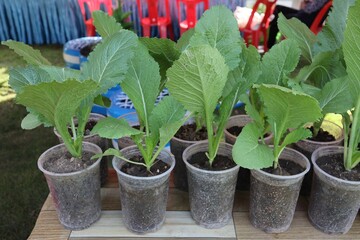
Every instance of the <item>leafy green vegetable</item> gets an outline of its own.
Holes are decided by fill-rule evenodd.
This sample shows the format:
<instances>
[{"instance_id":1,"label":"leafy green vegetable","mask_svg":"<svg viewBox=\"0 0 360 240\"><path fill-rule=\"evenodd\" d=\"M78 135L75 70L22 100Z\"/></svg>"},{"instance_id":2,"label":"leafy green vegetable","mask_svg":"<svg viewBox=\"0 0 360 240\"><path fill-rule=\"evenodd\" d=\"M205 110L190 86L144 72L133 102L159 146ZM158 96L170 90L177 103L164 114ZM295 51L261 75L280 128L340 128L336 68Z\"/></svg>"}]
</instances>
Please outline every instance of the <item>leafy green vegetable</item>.
<instances>
[{"instance_id":1,"label":"leafy green vegetable","mask_svg":"<svg viewBox=\"0 0 360 240\"><path fill-rule=\"evenodd\" d=\"M181 52L183 52L189 46L191 37L192 37L196 29L192 28L190 29L189 29L184 33L182 35L178 40L176 46L177 49Z\"/></svg>"},{"instance_id":2,"label":"leafy green vegetable","mask_svg":"<svg viewBox=\"0 0 360 240\"><path fill-rule=\"evenodd\" d=\"M115 19L106 13L102 11L94 11L92 14L94 19L93 23L96 28L96 30L103 38L108 37L117 32L118 32L123 29L121 25L122 24L117 23Z\"/></svg>"}]
</instances>

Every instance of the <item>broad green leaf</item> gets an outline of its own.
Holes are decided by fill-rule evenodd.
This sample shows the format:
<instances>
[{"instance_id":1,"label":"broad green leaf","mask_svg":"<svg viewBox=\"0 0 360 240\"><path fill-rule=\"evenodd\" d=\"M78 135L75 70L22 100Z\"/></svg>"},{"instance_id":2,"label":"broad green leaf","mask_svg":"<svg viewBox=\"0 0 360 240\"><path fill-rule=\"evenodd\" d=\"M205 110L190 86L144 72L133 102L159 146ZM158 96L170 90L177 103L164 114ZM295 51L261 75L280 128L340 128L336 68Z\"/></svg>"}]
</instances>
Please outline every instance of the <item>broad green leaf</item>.
<instances>
[{"instance_id":1,"label":"broad green leaf","mask_svg":"<svg viewBox=\"0 0 360 240\"><path fill-rule=\"evenodd\" d=\"M278 22L278 26L281 33L288 39L292 39L296 41L298 45L301 50L302 55L310 64L312 61L313 56L312 49L316 41L317 40L315 35L310 30L307 26L298 19L296 18L286 19L282 13L279 15Z\"/></svg>"},{"instance_id":2,"label":"broad green leaf","mask_svg":"<svg viewBox=\"0 0 360 240\"><path fill-rule=\"evenodd\" d=\"M51 81L63 82L67 80L68 79L80 79L80 72L81 71L68 68L64 68L53 66L40 66L40 68L48 73Z\"/></svg>"},{"instance_id":3,"label":"broad green leaf","mask_svg":"<svg viewBox=\"0 0 360 240\"><path fill-rule=\"evenodd\" d=\"M288 134L285 137L281 145L281 147L286 147L286 146L304 139L312 137L312 134L310 130L308 129L303 128L299 128L292 131Z\"/></svg>"},{"instance_id":4,"label":"broad green leaf","mask_svg":"<svg viewBox=\"0 0 360 240\"><path fill-rule=\"evenodd\" d=\"M346 25L346 18L347 20L349 6L353 5L354 0L333 0L333 6L326 20L326 23L321 32L317 35L318 41L315 45L314 48L315 53L333 51L340 48L343 42L344 38L344 32Z\"/></svg>"},{"instance_id":5,"label":"broad green leaf","mask_svg":"<svg viewBox=\"0 0 360 240\"><path fill-rule=\"evenodd\" d=\"M92 130L91 133L93 134L97 134L101 137L111 139L115 139L123 137L129 137L129 136L142 134L143 132L131 127L128 122L124 119L118 119L111 117L106 117L108 118L101 119L95 126Z\"/></svg>"},{"instance_id":6,"label":"broad green leaf","mask_svg":"<svg viewBox=\"0 0 360 240\"><path fill-rule=\"evenodd\" d=\"M51 65L51 64L47 59L42 56L39 50L34 49L30 46L25 44L25 43L12 40L8 40L6 41L2 41L2 44L7 46L13 50L20 56L29 64L34 65Z\"/></svg>"},{"instance_id":7,"label":"broad green leaf","mask_svg":"<svg viewBox=\"0 0 360 240\"><path fill-rule=\"evenodd\" d=\"M242 167L250 169L259 169L268 167L272 166L274 159L273 153L271 148L266 145L259 143L259 138L262 134L255 123L248 123L242 130L235 143L232 152L233 161Z\"/></svg>"},{"instance_id":8,"label":"broad green leaf","mask_svg":"<svg viewBox=\"0 0 360 240\"><path fill-rule=\"evenodd\" d=\"M224 60L219 51L207 45L197 47L189 48L183 52L180 57L167 72L168 80L167 86L172 96L181 103L189 111L206 115L209 120L212 114L215 109L224 87L227 80L228 68Z\"/></svg>"},{"instance_id":9,"label":"broad green leaf","mask_svg":"<svg viewBox=\"0 0 360 240\"><path fill-rule=\"evenodd\" d=\"M170 39L148 38L141 38L140 41L142 44L146 46L149 51L150 54L155 60L159 65L160 69L160 74L162 79L160 87L159 91L160 90L161 91L165 85L166 79L167 79L166 74L167 69L172 66L173 62L179 58L180 57L180 53L176 47L176 46L175 42L171 41Z\"/></svg>"},{"instance_id":10,"label":"broad green leaf","mask_svg":"<svg viewBox=\"0 0 360 240\"><path fill-rule=\"evenodd\" d=\"M101 105L99 106L107 107L107 108L111 106L111 102L110 99L102 95L97 95L99 96L96 96L94 100L93 99L94 104Z\"/></svg>"},{"instance_id":11,"label":"broad green leaf","mask_svg":"<svg viewBox=\"0 0 360 240\"><path fill-rule=\"evenodd\" d=\"M122 89L128 96L132 101L137 112L139 119L141 125L149 129L147 125L148 124L150 115L154 107L155 101L157 97L159 87L161 78L159 72L159 66L149 54L147 50L143 45L139 45L135 52L135 57L131 60L129 65L129 69L124 80L121 84Z\"/></svg>"},{"instance_id":12,"label":"broad green leaf","mask_svg":"<svg viewBox=\"0 0 360 240\"><path fill-rule=\"evenodd\" d=\"M322 117L321 110L318 103L316 99L308 95L288 89L283 87L272 85L261 85L257 86L259 94L261 98L264 105L264 111L272 128L272 132L277 132L280 134L284 133L288 129L294 129L304 125L306 123L310 122L314 122Z\"/></svg>"},{"instance_id":13,"label":"broad green leaf","mask_svg":"<svg viewBox=\"0 0 360 240\"><path fill-rule=\"evenodd\" d=\"M257 82L258 79L261 73L260 64L260 56L256 48L250 45L247 49L245 45L240 56L240 62L238 66L233 70L229 72L227 82L224 88L223 97L227 96L230 93L236 88L240 87L239 91L239 95L240 95L250 88L253 83Z\"/></svg>"},{"instance_id":14,"label":"broad green leaf","mask_svg":"<svg viewBox=\"0 0 360 240\"><path fill-rule=\"evenodd\" d=\"M35 85L46 82L50 82L51 80L50 75L45 71L37 67L31 66L29 66L25 68L21 67L17 67L10 69L9 85L10 85L12 89L14 89L16 93L20 93L25 86L31 85Z\"/></svg>"},{"instance_id":15,"label":"broad green leaf","mask_svg":"<svg viewBox=\"0 0 360 240\"><path fill-rule=\"evenodd\" d=\"M297 44L294 40L287 39L280 42L279 44L275 45L263 56L261 70L262 68L262 74L258 82L261 83L280 85L283 85L285 77L295 69L299 61L300 55L300 50Z\"/></svg>"},{"instance_id":16,"label":"broad green leaf","mask_svg":"<svg viewBox=\"0 0 360 240\"><path fill-rule=\"evenodd\" d=\"M138 45L137 36L132 32L123 29L122 31L114 34L108 37L95 47L94 51L89 55L88 60L83 66L81 78L85 80L91 79L97 83L100 87L97 93L104 93L109 88L114 86L123 80L129 67L129 61L133 58L135 49Z\"/></svg>"},{"instance_id":17,"label":"broad green leaf","mask_svg":"<svg viewBox=\"0 0 360 240\"><path fill-rule=\"evenodd\" d=\"M231 70L237 67L239 63L239 55L241 52L241 47L243 43L240 37L237 23L231 11L227 7L219 5L220 6L215 6L205 12L201 18L197 23L195 28L195 32L190 41L190 46L197 46L207 44L214 48L218 49L218 50L225 59L225 61L229 68Z\"/></svg>"},{"instance_id":18,"label":"broad green leaf","mask_svg":"<svg viewBox=\"0 0 360 240\"><path fill-rule=\"evenodd\" d=\"M358 0L355 5L349 9L349 13L348 17L347 26L344 35L344 41L343 46L344 56L347 68L347 72L349 77L350 92L352 95L354 103L355 103L360 95L360 40L359 42L360 36L360 19L359 15L360 9L360 4Z\"/></svg>"},{"instance_id":19,"label":"broad green leaf","mask_svg":"<svg viewBox=\"0 0 360 240\"><path fill-rule=\"evenodd\" d=\"M30 113L22 120L21 124L21 128L23 129L30 130L35 128L41 125L42 123L38 118L37 116L31 113Z\"/></svg>"},{"instance_id":20,"label":"broad green leaf","mask_svg":"<svg viewBox=\"0 0 360 240\"><path fill-rule=\"evenodd\" d=\"M349 92L349 82L347 77L343 78L335 79L327 83L319 93L315 97L318 101L324 115L328 113L342 113L352 108L353 101Z\"/></svg>"},{"instance_id":21,"label":"broad green leaf","mask_svg":"<svg viewBox=\"0 0 360 240\"><path fill-rule=\"evenodd\" d=\"M117 23L115 19L104 12L99 10L100 11L95 11L92 13L93 19L93 23L95 27L97 32L99 33L101 37L105 38L110 36L115 33L119 32L122 28L121 24Z\"/></svg>"},{"instance_id":22,"label":"broad green leaf","mask_svg":"<svg viewBox=\"0 0 360 240\"><path fill-rule=\"evenodd\" d=\"M190 28L192 29L188 29L185 33L184 32L178 40L176 46L179 51L182 52L187 49L190 43L190 40L193 35L195 31L195 29L194 28Z\"/></svg>"},{"instance_id":23,"label":"broad green leaf","mask_svg":"<svg viewBox=\"0 0 360 240\"><path fill-rule=\"evenodd\" d=\"M258 124L258 129L259 127L260 131L263 131L264 125L264 120L260 115L260 114L257 110L251 103L247 94L244 94L240 96L240 100L245 104L245 110L248 115L253 119L256 124Z\"/></svg>"},{"instance_id":24,"label":"broad green leaf","mask_svg":"<svg viewBox=\"0 0 360 240\"><path fill-rule=\"evenodd\" d=\"M160 137L160 138L159 144L160 148L166 147L164 146L168 143L178 130L185 122L185 118L182 119L174 122L170 122L162 126L159 131Z\"/></svg>"}]
</instances>

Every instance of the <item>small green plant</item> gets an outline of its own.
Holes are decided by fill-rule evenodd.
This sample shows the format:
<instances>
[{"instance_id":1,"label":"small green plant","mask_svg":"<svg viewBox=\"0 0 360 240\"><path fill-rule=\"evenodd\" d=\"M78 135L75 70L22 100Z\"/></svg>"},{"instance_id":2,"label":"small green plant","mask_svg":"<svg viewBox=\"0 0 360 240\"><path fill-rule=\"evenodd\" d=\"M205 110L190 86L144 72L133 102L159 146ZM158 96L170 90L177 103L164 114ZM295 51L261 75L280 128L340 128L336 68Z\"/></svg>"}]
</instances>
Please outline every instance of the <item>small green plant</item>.
<instances>
[{"instance_id":1,"label":"small green plant","mask_svg":"<svg viewBox=\"0 0 360 240\"><path fill-rule=\"evenodd\" d=\"M124 12L122 6L122 1L120 0L118 0L118 6L113 12L113 17L115 18L116 22L120 23L124 29L131 30L133 30L133 22L132 22L128 20L130 15L131 15L131 12Z\"/></svg>"}]
</instances>

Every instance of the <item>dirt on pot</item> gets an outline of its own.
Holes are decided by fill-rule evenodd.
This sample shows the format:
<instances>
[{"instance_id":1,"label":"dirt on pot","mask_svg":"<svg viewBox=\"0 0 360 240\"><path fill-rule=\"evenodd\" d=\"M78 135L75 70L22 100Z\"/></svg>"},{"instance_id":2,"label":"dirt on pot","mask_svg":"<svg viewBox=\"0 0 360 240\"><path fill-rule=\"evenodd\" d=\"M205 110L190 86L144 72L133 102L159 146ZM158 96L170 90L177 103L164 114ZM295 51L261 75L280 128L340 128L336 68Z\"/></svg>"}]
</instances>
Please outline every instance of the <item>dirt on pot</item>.
<instances>
[{"instance_id":1,"label":"dirt on pot","mask_svg":"<svg viewBox=\"0 0 360 240\"><path fill-rule=\"evenodd\" d=\"M320 128L319 132L318 132L317 136L309 138L307 139L314 141L324 142L328 142L335 141L336 139L332 134L327 131ZM314 133L314 129L313 126L308 129L311 130L312 133Z\"/></svg>"},{"instance_id":2,"label":"dirt on pot","mask_svg":"<svg viewBox=\"0 0 360 240\"><path fill-rule=\"evenodd\" d=\"M43 166L45 170L56 173L69 173L79 171L84 169L90 166L97 161L95 160L97 159L92 160L90 159L93 155L93 153L87 152L83 152L82 157L80 158L76 158L72 157L70 153L66 152L65 153L61 153L56 156L53 156L46 161Z\"/></svg>"},{"instance_id":3,"label":"dirt on pot","mask_svg":"<svg viewBox=\"0 0 360 240\"><path fill-rule=\"evenodd\" d=\"M131 163L126 163L121 167L121 171L125 173L133 176L142 177L150 177L154 176L159 175L167 171L170 167L170 165L160 160L156 159L154 165L150 168L150 172L148 171L147 170L145 166L133 164ZM130 159L130 160L134 162L144 162L144 160L142 156L135 156Z\"/></svg>"},{"instance_id":4,"label":"dirt on pot","mask_svg":"<svg viewBox=\"0 0 360 240\"><path fill-rule=\"evenodd\" d=\"M206 140L207 138L207 131L205 127L203 127L197 131L196 130L196 124L194 123L190 124L187 124L180 127L180 128L175 135L175 137L183 140L190 141L197 141Z\"/></svg>"},{"instance_id":5,"label":"dirt on pot","mask_svg":"<svg viewBox=\"0 0 360 240\"><path fill-rule=\"evenodd\" d=\"M358 165L350 171L347 171L344 167L343 158L343 154L335 154L321 157L317 160L317 164L322 170L331 175L340 179L346 180L349 181L360 181L360 165Z\"/></svg>"},{"instance_id":6,"label":"dirt on pot","mask_svg":"<svg viewBox=\"0 0 360 240\"><path fill-rule=\"evenodd\" d=\"M272 167L266 168L261 170L275 175L284 176L289 176L298 174L304 171L305 169L292 161L287 160L283 159L279 159L279 166L275 169Z\"/></svg>"},{"instance_id":7,"label":"dirt on pot","mask_svg":"<svg viewBox=\"0 0 360 240\"><path fill-rule=\"evenodd\" d=\"M210 167L209 161L207 157L204 152L200 152L195 154L188 160L189 163L195 167L205 170L215 171L219 171L228 169L232 168L236 166L235 162L231 159L225 156L219 155L216 156L214 161Z\"/></svg>"}]
</instances>

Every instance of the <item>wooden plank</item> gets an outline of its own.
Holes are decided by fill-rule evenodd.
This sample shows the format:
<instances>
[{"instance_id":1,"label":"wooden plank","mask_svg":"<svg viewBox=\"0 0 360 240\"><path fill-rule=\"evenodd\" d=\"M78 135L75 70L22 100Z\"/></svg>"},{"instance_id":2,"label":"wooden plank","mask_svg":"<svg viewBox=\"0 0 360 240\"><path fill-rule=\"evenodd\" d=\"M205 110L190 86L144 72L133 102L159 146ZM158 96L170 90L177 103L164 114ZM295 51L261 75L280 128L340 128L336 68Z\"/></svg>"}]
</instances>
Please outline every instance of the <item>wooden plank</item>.
<instances>
[{"instance_id":1,"label":"wooden plank","mask_svg":"<svg viewBox=\"0 0 360 240\"><path fill-rule=\"evenodd\" d=\"M28 239L35 240L39 240L43 239L50 240L57 240L62 239L60 240L68 239L70 235L71 231L64 228L60 223L57 216L56 211L41 211L38 218L35 226L31 234Z\"/></svg>"},{"instance_id":2,"label":"wooden plank","mask_svg":"<svg viewBox=\"0 0 360 240\"><path fill-rule=\"evenodd\" d=\"M319 231L313 227L307 218L307 211L296 211L294 217L293 221L288 231L283 233L277 234L269 234L257 229L251 225L247 212L237 212L233 213L233 217L235 224L237 239L301 239L360 239L360 223L358 218L352 228L347 234L343 235L331 235L325 234Z\"/></svg>"},{"instance_id":3,"label":"wooden plank","mask_svg":"<svg viewBox=\"0 0 360 240\"><path fill-rule=\"evenodd\" d=\"M103 211L101 219L89 228L84 230L71 232L70 239L76 240L79 238L114 238L119 237L129 238L133 237L138 238L151 238L155 239L164 238L203 238L210 239L208 238L221 239L236 239L234 224L232 220L225 227L218 229L206 229L196 224L194 220L191 217L189 211L170 211L166 212L166 219L162 228L155 232L141 235L133 233L127 230L123 224L121 211Z\"/></svg>"}]
</instances>

